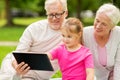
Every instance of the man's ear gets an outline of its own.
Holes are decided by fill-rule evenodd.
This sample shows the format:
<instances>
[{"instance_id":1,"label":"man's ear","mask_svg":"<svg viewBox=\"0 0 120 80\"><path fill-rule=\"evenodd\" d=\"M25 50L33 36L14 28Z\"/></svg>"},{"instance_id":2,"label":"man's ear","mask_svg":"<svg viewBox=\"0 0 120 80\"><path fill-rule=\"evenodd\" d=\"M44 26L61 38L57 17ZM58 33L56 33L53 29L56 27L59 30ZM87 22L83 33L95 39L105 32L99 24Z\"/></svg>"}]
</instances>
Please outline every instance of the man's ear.
<instances>
[{"instance_id":1,"label":"man's ear","mask_svg":"<svg viewBox=\"0 0 120 80\"><path fill-rule=\"evenodd\" d=\"M65 19L68 15L68 11L65 11L65 16L66 14Z\"/></svg>"}]
</instances>

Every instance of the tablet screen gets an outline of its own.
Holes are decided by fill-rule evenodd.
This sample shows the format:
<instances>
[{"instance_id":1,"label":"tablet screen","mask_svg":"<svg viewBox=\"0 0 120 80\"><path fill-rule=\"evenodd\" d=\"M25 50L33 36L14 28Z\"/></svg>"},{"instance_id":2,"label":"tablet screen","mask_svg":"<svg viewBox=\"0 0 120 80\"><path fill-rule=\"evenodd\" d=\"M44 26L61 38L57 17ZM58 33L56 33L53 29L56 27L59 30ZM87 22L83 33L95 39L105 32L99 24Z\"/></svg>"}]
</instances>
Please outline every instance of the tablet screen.
<instances>
[{"instance_id":1,"label":"tablet screen","mask_svg":"<svg viewBox=\"0 0 120 80\"><path fill-rule=\"evenodd\" d=\"M41 54L35 53L33 53L29 52L31 53L27 52L29 53L17 52L13 52L13 54L18 63L18 64L22 62L23 62L27 63L30 67L31 70L42 70L49 71L53 71L53 68L49 59L47 55L48 54L45 54L41 53L43 54L39 53Z\"/></svg>"}]
</instances>

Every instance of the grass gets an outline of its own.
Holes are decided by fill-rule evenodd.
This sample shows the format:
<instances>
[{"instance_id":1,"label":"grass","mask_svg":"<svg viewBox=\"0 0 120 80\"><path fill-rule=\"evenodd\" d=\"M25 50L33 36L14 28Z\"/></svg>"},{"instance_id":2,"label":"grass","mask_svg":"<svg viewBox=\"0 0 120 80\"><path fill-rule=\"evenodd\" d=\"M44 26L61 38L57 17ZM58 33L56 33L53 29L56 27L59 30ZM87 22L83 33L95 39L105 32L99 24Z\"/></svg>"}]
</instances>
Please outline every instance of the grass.
<instances>
[{"instance_id":1,"label":"grass","mask_svg":"<svg viewBox=\"0 0 120 80\"><path fill-rule=\"evenodd\" d=\"M1 63L5 56L12 51L14 51L16 47L17 46L0 46L0 66L1 64Z\"/></svg>"},{"instance_id":2,"label":"grass","mask_svg":"<svg viewBox=\"0 0 120 80\"><path fill-rule=\"evenodd\" d=\"M57 71L59 72L55 72L57 73L53 75L52 78L61 78L62 77L61 72L62 71Z\"/></svg>"},{"instance_id":3,"label":"grass","mask_svg":"<svg viewBox=\"0 0 120 80\"><path fill-rule=\"evenodd\" d=\"M26 27L3 27L1 28L0 29L0 41L18 41L23 32L25 28Z\"/></svg>"},{"instance_id":4,"label":"grass","mask_svg":"<svg viewBox=\"0 0 120 80\"><path fill-rule=\"evenodd\" d=\"M6 24L6 20L5 19L1 19L0 22L0 27L4 26Z\"/></svg>"},{"instance_id":5,"label":"grass","mask_svg":"<svg viewBox=\"0 0 120 80\"><path fill-rule=\"evenodd\" d=\"M44 17L38 17L34 18L14 18L13 22L18 25L26 25L26 26L36 21L41 20L46 18Z\"/></svg>"}]
</instances>

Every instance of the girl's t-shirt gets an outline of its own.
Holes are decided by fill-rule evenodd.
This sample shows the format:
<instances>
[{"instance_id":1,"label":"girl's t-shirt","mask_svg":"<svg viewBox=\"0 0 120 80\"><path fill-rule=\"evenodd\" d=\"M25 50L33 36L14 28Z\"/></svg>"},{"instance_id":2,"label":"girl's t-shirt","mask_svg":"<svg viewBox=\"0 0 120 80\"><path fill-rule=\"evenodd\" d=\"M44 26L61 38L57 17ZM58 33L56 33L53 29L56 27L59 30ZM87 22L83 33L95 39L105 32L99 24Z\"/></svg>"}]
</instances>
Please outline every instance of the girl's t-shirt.
<instances>
[{"instance_id":1,"label":"girl's t-shirt","mask_svg":"<svg viewBox=\"0 0 120 80\"><path fill-rule=\"evenodd\" d=\"M52 58L54 59L58 59L58 64L59 62L60 69L62 73L62 80L86 80L86 68L94 68L93 59L92 53L91 53L89 49L83 46L79 49L73 52L69 51L66 50L65 45L61 45L56 48L50 51L51 55L52 53Z\"/></svg>"}]
</instances>

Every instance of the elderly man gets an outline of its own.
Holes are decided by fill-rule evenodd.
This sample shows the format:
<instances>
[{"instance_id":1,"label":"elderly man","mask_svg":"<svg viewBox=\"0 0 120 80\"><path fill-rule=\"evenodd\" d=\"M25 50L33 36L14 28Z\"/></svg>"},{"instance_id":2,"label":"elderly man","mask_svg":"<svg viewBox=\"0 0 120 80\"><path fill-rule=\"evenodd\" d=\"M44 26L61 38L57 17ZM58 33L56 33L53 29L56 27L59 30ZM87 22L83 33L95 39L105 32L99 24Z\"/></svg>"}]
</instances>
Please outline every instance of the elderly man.
<instances>
[{"instance_id":1,"label":"elderly man","mask_svg":"<svg viewBox=\"0 0 120 80\"><path fill-rule=\"evenodd\" d=\"M27 27L20 39L20 41L16 49L16 51L23 52L46 52L50 50L60 43L61 41L61 35L59 31L59 30L68 14L67 7L67 1L65 0L46 0L45 4L45 8L47 16L47 19L45 20L38 21L34 23L33 23ZM29 66L25 63L23 62L19 64L17 64L16 60L13 60L11 64L12 64L14 69L15 69L16 73L13 77L16 79L20 78L22 80L49 80L52 75L59 69L57 62L58 61L53 61L52 64L54 68L55 71L51 72L52 71L45 71L29 70Z\"/></svg>"}]
</instances>

